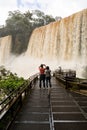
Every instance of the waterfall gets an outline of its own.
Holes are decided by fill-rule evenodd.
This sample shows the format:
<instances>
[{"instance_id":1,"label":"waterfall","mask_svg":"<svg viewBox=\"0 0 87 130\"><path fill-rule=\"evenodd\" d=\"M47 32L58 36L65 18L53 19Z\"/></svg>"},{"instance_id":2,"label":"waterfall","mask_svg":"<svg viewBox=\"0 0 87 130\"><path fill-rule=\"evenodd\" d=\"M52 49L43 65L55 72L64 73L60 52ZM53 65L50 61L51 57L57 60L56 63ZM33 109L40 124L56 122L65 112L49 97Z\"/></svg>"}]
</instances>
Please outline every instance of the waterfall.
<instances>
[{"instance_id":1,"label":"waterfall","mask_svg":"<svg viewBox=\"0 0 87 130\"><path fill-rule=\"evenodd\" d=\"M64 68L72 68L77 70L78 75L80 74L79 69L81 70L85 67L87 66L87 9L86 9L82 11L74 14L68 17L56 22L53 22L45 26L41 27L35 29L32 34L30 39L28 48L26 52L27 57L28 56L32 56L35 60L37 58L41 60L42 61L50 61L52 65L53 63L54 65L54 61L58 62L56 67L61 65Z\"/></svg>"},{"instance_id":2,"label":"waterfall","mask_svg":"<svg viewBox=\"0 0 87 130\"><path fill-rule=\"evenodd\" d=\"M10 57L11 44L12 38L11 36L8 36L0 38L0 64L5 64L7 61L8 63L8 61Z\"/></svg>"},{"instance_id":3,"label":"waterfall","mask_svg":"<svg viewBox=\"0 0 87 130\"><path fill-rule=\"evenodd\" d=\"M34 72L38 72L38 66L42 63L43 63L50 66L52 70L56 69L60 66L64 69L75 69L78 77L83 77L87 78L87 9L85 9L81 11L74 14L59 21L53 22L47 25L37 28L33 31L31 36L29 42L27 49L25 53L21 55L16 57L15 55L14 58L12 53L10 53L11 45L11 36L0 38L0 64L9 61L9 69L21 76L28 78L29 76L30 75L36 73ZM13 62L12 60L13 58Z\"/></svg>"},{"instance_id":4,"label":"waterfall","mask_svg":"<svg viewBox=\"0 0 87 130\"><path fill-rule=\"evenodd\" d=\"M56 23L55 22L50 24L49 24L45 26L38 28L34 30L30 39L28 48L26 54L27 55L32 56L36 58L40 58L40 59L42 58L51 59L55 57L56 57L57 53L57 32L58 34L57 29L58 28Z\"/></svg>"}]
</instances>

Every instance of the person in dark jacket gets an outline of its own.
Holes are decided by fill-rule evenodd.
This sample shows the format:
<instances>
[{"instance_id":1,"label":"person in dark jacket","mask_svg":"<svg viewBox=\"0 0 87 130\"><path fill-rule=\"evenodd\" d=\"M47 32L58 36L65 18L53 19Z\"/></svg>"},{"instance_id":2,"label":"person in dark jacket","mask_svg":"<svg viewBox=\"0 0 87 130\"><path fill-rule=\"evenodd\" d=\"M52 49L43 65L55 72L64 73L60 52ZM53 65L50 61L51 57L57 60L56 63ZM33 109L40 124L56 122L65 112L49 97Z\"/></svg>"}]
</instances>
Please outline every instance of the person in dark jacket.
<instances>
[{"instance_id":1,"label":"person in dark jacket","mask_svg":"<svg viewBox=\"0 0 87 130\"><path fill-rule=\"evenodd\" d=\"M50 66L47 66L45 72L46 83L47 89L49 84L50 88L52 86L51 83L51 71L49 67Z\"/></svg>"}]
</instances>

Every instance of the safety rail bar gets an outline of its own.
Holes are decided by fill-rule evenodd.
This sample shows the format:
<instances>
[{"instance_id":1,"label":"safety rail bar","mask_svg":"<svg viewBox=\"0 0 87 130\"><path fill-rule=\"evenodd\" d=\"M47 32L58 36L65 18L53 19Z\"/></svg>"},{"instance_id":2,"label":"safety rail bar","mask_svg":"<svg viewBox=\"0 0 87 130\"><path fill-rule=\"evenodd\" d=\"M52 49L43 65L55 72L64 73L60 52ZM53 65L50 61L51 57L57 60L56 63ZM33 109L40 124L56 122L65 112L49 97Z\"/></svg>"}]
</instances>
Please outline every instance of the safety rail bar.
<instances>
[{"instance_id":1,"label":"safety rail bar","mask_svg":"<svg viewBox=\"0 0 87 130\"><path fill-rule=\"evenodd\" d=\"M21 107L23 102L23 100L30 91L33 86L34 88L34 85L38 77L38 74L36 74L32 76L23 83L19 88L15 90L11 93L8 95L8 97L1 102L0 103L0 129L3 130L8 130L8 129L10 125L14 119L17 113Z\"/></svg>"},{"instance_id":2,"label":"safety rail bar","mask_svg":"<svg viewBox=\"0 0 87 130\"><path fill-rule=\"evenodd\" d=\"M74 71L71 72L70 75L67 75L68 71L67 73L65 72L62 74L61 74L56 71L55 72L55 77L64 84L66 89L69 88L70 88L75 85L77 85L79 90L82 89L87 89L87 79L81 79L76 77Z\"/></svg>"}]
</instances>

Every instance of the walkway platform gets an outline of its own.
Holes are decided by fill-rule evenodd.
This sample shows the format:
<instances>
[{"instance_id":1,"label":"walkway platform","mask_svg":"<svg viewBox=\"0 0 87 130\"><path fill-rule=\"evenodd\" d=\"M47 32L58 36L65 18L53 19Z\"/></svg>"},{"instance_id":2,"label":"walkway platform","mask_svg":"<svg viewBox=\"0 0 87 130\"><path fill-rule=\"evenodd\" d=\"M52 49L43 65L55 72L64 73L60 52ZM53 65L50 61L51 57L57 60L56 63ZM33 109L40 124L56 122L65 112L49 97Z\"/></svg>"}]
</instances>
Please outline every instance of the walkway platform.
<instances>
[{"instance_id":1,"label":"walkway platform","mask_svg":"<svg viewBox=\"0 0 87 130\"><path fill-rule=\"evenodd\" d=\"M62 86L53 76L52 81L52 87L51 89L43 88L40 89L38 85L38 81L37 83L32 90L30 95L27 95L26 100L25 98L24 103L11 127L10 126L9 130L87 130L87 96L78 94L73 92L71 92L62 87ZM48 95L49 93L50 91L50 96Z\"/></svg>"}]
</instances>

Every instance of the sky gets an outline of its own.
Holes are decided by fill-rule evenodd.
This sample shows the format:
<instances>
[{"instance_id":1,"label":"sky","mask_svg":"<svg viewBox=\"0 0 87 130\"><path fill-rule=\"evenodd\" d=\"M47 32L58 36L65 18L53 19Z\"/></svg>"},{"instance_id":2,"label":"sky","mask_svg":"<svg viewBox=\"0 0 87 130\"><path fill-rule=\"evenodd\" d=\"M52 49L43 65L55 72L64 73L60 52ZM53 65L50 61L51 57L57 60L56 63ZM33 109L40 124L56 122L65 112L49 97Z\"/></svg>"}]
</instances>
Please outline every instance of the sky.
<instances>
[{"instance_id":1,"label":"sky","mask_svg":"<svg viewBox=\"0 0 87 130\"><path fill-rule=\"evenodd\" d=\"M57 16L61 16L63 18L67 17L75 13L87 8L87 0L0 0L0 25L5 25L5 22L7 18L9 13L7 12L12 11L18 10L21 11L23 13L29 10L29 11L33 10L37 10L36 9L41 11L45 13L46 14L51 15L55 18Z\"/></svg>"}]
</instances>

